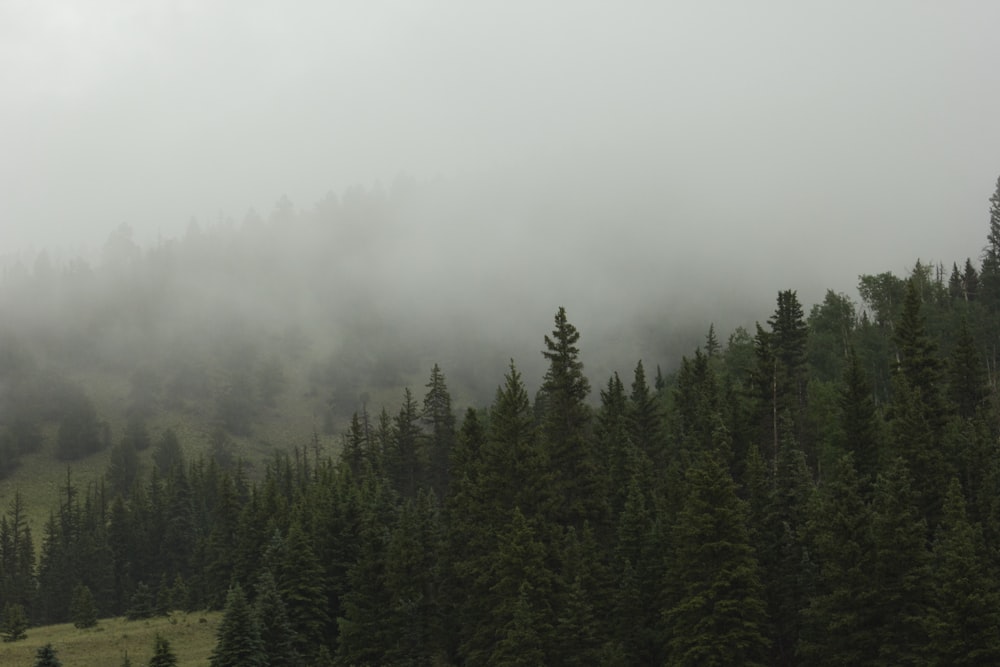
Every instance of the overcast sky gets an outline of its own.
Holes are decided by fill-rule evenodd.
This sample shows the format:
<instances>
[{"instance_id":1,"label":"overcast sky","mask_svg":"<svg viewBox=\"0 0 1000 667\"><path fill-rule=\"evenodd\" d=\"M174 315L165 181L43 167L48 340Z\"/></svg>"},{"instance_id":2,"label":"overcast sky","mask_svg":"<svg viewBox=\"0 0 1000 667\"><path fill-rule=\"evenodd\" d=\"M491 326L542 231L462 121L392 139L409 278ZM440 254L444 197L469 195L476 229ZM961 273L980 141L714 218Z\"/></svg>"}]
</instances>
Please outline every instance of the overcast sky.
<instances>
[{"instance_id":1,"label":"overcast sky","mask_svg":"<svg viewBox=\"0 0 1000 667\"><path fill-rule=\"evenodd\" d=\"M589 252L638 253L646 260L685 261L715 274L782 263L792 275L812 273L825 285L850 288L860 272L903 271L917 258L950 261L979 253L986 236L988 201L1000 172L1000 3L990 1L586 2L344 1L0 0L0 254L44 246L67 252L98 249L113 228L128 222L142 243L180 234L192 217L206 223L227 216L240 220L251 206L265 215L283 193L301 210L352 185L387 184L402 172L418 180L443 178L462 188L518 199L549 219L534 244L571 230Z\"/></svg>"}]
</instances>

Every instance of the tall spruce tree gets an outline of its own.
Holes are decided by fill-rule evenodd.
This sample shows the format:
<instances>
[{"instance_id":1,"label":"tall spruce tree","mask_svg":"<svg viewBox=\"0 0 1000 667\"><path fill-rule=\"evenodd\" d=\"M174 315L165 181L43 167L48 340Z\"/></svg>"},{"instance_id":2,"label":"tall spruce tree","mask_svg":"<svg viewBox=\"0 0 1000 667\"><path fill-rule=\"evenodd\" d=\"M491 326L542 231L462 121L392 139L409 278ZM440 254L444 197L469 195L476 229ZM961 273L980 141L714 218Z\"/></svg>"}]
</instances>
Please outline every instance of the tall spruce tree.
<instances>
[{"instance_id":1,"label":"tall spruce tree","mask_svg":"<svg viewBox=\"0 0 1000 667\"><path fill-rule=\"evenodd\" d=\"M880 457L880 444L876 409L872 395L872 388L854 347L850 346L848 352L848 358L843 380L839 390L838 403L840 410L840 424L844 439L844 450L851 453L861 479L873 482L877 471Z\"/></svg>"},{"instance_id":2,"label":"tall spruce tree","mask_svg":"<svg viewBox=\"0 0 1000 667\"><path fill-rule=\"evenodd\" d=\"M259 627L252 609L241 586L237 583L230 588L223 617L217 632L217 642L210 659L211 667L267 667L266 654L262 644Z\"/></svg>"},{"instance_id":3,"label":"tall spruce tree","mask_svg":"<svg viewBox=\"0 0 1000 667\"><path fill-rule=\"evenodd\" d=\"M444 374L436 363L432 369L423 403L421 418L428 431L427 444L427 481L439 499L446 495L449 480L450 456L456 439L455 418L451 405L451 400Z\"/></svg>"},{"instance_id":4,"label":"tall spruce tree","mask_svg":"<svg viewBox=\"0 0 1000 667\"><path fill-rule=\"evenodd\" d=\"M685 500L672 533L675 547L667 574L668 605L663 612L664 632L668 648L668 665L764 665L767 659L766 610L757 562L749 541L745 503L737 497L735 485L727 467L715 452L704 452L690 468L685 478Z\"/></svg>"},{"instance_id":5,"label":"tall spruce tree","mask_svg":"<svg viewBox=\"0 0 1000 667\"><path fill-rule=\"evenodd\" d=\"M836 461L818 492L818 501L811 506L808 526L810 550L817 566L815 587L802 616L804 626L797 653L805 664L840 666L872 664L877 654L877 645L869 616L873 601L873 549L870 530L870 507L865 501L869 486L868 481L856 472L852 454L847 454Z\"/></svg>"},{"instance_id":6,"label":"tall spruce tree","mask_svg":"<svg viewBox=\"0 0 1000 667\"><path fill-rule=\"evenodd\" d=\"M870 617L879 664L895 665L920 664L927 649L926 619L929 581L926 523L917 510L912 479L903 459L895 458L876 481L872 506L872 531L874 554L872 572L873 578Z\"/></svg>"},{"instance_id":7,"label":"tall spruce tree","mask_svg":"<svg viewBox=\"0 0 1000 667\"><path fill-rule=\"evenodd\" d=\"M294 646L295 633L289 620L286 607L278 592L274 578L271 572L265 569L258 579L253 611L256 618L267 667L295 667L301 663Z\"/></svg>"},{"instance_id":8,"label":"tall spruce tree","mask_svg":"<svg viewBox=\"0 0 1000 667\"><path fill-rule=\"evenodd\" d=\"M590 383L584 375L577 344L581 335L567 319L565 309L560 307L555 317L555 327L551 336L545 336L546 349L542 354L549 363L541 390L544 408L542 435L547 454L549 482L548 489L551 502L549 518L554 524L582 526L585 521L603 525L605 517L603 512L596 458L590 434L590 411L585 401L590 391Z\"/></svg>"},{"instance_id":9,"label":"tall spruce tree","mask_svg":"<svg viewBox=\"0 0 1000 667\"><path fill-rule=\"evenodd\" d=\"M984 559L984 545L979 527L970 523L966 514L965 499L958 479L953 477L948 489L942 521L936 532L932 550L930 574L930 603L928 608L927 629L930 641L929 652L935 664L960 665L1000 664L1000 643L997 639L997 629L1000 625L1000 598L995 577L989 572Z\"/></svg>"}]
</instances>

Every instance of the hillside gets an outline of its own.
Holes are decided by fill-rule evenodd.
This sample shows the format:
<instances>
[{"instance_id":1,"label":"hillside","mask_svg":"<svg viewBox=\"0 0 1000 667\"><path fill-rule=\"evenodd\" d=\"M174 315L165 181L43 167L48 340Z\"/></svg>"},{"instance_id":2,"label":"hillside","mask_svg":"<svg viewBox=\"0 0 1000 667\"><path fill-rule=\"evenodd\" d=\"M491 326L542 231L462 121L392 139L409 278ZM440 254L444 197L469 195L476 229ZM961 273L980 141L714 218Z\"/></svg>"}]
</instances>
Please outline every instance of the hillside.
<instances>
[{"instance_id":1,"label":"hillside","mask_svg":"<svg viewBox=\"0 0 1000 667\"><path fill-rule=\"evenodd\" d=\"M193 614L175 612L169 616L137 621L127 621L121 618L101 619L95 628L79 629L68 623L48 626L33 627L28 633L27 639L13 643L0 643L0 663L6 667L33 667L37 648L51 643L63 665L78 667L107 667L120 664L127 653L132 665L146 665L153 654L154 643L158 635L168 640L176 656L178 667L207 667L216 638L220 614L208 612Z\"/></svg>"},{"instance_id":2,"label":"hillside","mask_svg":"<svg viewBox=\"0 0 1000 667\"><path fill-rule=\"evenodd\" d=\"M910 664L997 663L1000 598L1000 375L1000 179L982 257L943 264L916 263L902 276L887 272L859 276L860 302L832 290L811 306L785 288L751 328L708 326L670 372L641 360L598 378L588 363L588 337L561 305L538 342L543 370L535 389L519 361L509 358L489 402L478 398L477 369L453 394L449 372L437 363L421 378L420 368L434 344L414 332L372 325L362 314L339 325L343 344L322 347L280 318L282 336L258 321L221 330L175 327L173 341L140 354L130 309L52 332L25 321L5 332L3 441L8 471L34 482L11 498L0 522L0 596L4 617L44 625L100 614L155 617L168 609L223 611L216 650L232 664L265 659L272 664L562 664ZM151 340L171 339L152 317L145 325ZM53 496L44 518L28 504ZM97 633L66 633L66 646ZM104 338L118 327L119 342L111 347Z\"/></svg>"}]
</instances>

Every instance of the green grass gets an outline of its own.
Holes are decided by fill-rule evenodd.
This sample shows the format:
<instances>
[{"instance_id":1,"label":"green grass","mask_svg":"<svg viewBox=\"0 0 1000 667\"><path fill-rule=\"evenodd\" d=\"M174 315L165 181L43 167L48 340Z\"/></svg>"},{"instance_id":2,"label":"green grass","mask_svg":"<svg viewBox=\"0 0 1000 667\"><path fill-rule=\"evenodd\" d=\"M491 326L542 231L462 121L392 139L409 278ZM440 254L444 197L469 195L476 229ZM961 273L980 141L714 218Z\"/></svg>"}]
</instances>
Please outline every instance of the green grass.
<instances>
[{"instance_id":1,"label":"green grass","mask_svg":"<svg viewBox=\"0 0 1000 667\"><path fill-rule=\"evenodd\" d=\"M156 636L161 635L169 641L180 667L207 667L216 639L216 633L222 612L183 613L175 612L169 616L144 620L128 621L123 618L102 619L95 628L77 629L71 623L31 628L27 633L27 639L12 643L0 643L0 665L7 667L33 667L36 649L51 642L61 663L67 667L116 667L121 664L126 651L133 666L146 665L152 655Z\"/></svg>"}]
</instances>

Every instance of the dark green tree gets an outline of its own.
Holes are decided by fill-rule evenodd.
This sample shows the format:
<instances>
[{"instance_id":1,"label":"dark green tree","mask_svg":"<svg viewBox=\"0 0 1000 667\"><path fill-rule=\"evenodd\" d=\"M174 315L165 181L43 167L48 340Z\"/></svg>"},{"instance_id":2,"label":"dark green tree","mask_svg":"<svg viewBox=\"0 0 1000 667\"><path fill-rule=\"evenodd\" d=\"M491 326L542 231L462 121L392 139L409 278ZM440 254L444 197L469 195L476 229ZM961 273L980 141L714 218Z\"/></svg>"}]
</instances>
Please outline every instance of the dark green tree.
<instances>
[{"instance_id":1,"label":"dark green tree","mask_svg":"<svg viewBox=\"0 0 1000 667\"><path fill-rule=\"evenodd\" d=\"M311 656L326 639L325 631L330 621L327 610L326 586L324 569L314 550L311 536L307 534L300 521L294 520L284 541L280 556L280 563L275 577L279 593L285 604L290 622L296 634L296 649L301 656Z\"/></svg>"},{"instance_id":2,"label":"dark green tree","mask_svg":"<svg viewBox=\"0 0 1000 667\"><path fill-rule=\"evenodd\" d=\"M451 399L444 376L439 366L435 364L431 372L431 376L426 386L427 392L424 398L421 418L428 432L427 441L427 480L439 498L443 498L446 493L449 480L449 464L451 452L456 439L455 418L451 405Z\"/></svg>"},{"instance_id":3,"label":"dark green tree","mask_svg":"<svg viewBox=\"0 0 1000 667\"><path fill-rule=\"evenodd\" d=\"M165 638L158 634L155 639L154 646L154 653L148 663L148 667L174 667L178 664L178 660L171 647L169 641Z\"/></svg>"},{"instance_id":4,"label":"dark green tree","mask_svg":"<svg viewBox=\"0 0 1000 667\"><path fill-rule=\"evenodd\" d=\"M987 394L985 367L980 358L973 335L970 329L967 317L964 314L961 318L955 340L955 346L948 360L949 396L952 403L957 409L958 415L967 419L973 418L977 410L985 401Z\"/></svg>"},{"instance_id":5,"label":"dark green tree","mask_svg":"<svg viewBox=\"0 0 1000 667\"><path fill-rule=\"evenodd\" d=\"M421 490L416 501L406 500L401 508L397 522L389 537L387 546L385 579L391 598L391 606L385 610L387 627L393 641L386 649L385 659L388 664L431 664L441 650L441 620L437 597L438 567L439 560L438 549L440 541L437 510L430 491Z\"/></svg>"},{"instance_id":6,"label":"dark green tree","mask_svg":"<svg viewBox=\"0 0 1000 667\"><path fill-rule=\"evenodd\" d=\"M952 478L944 505L943 518L934 538L930 572L930 603L928 608L927 629L930 640L930 653L935 664L960 665L1000 664L1000 645L997 641L996 630L1000 621L1000 599L995 578L986 566L981 532L977 526L970 523L966 514L965 500L958 478Z\"/></svg>"},{"instance_id":7,"label":"dark green tree","mask_svg":"<svg viewBox=\"0 0 1000 667\"><path fill-rule=\"evenodd\" d=\"M1000 309L1000 178L998 178L995 191L990 198L990 219L986 245L983 251L980 273L980 286L984 304L993 313Z\"/></svg>"},{"instance_id":8,"label":"dark green tree","mask_svg":"<svg viewBox=\"0 0 1000 667\"><path fill-rule=\"evenodd\" d=\"M534 606L531 584L526 580L521 582L517 598L508 606L509 613L505 623L497 631L498 639L494 648L485 664L500 667L532 667L545 664L544 638L540 635L539 618Z\"/></svg>"},{"instance_id":9,"label":"dark green tree","mask_svg":"<svg viewBox=\"0 0 1000 667\"><path fill-rule=\"evenodd\" d=\"M393 421L393 426L388 444L389 448L385 455L386 471L394 489L403 497L415 498L417 490L424 478L426 470L425 452L420 424L420 411L410 389L406 388L404 392L404 400L399 412Z\"/></svg>"},{"instance_id":10,"label":"dark green tree","mask_svg":"<svg viewBox=\"0 0 1000 667\"><path fill-rule=\"evenodd\" d=\"M912 479L904 461L899 457L892 461L876 481L872 506L872 534L874 551L870 614L870 626L874 634L874 645L878 647L878 662L889 665L920 664L927 649L925 622L929 590L927 586L929 580L926 523L916 508Z\"/></svg>"},{"instance_id":11,"label":"dark green tree","mask_svg":"<svg viewBox=\"0 0 1000 667\"><path fill-rule=\"evenodd\" d=\"M668 665L764 665L767 657L766 610L757 563L747 533L746 506L736 495L736 487L726 466L714 452L706 452L688 469L685 479L685 500L673 530L675 548L664 585L670 593L663 614L668 650Z\"/></svg>"},{"instance_id":12,"label":"dark green tree","mask_svg":"<svg viewBox=\"0 0 1000 667\"><path fill-rule=\"evenodd\" d=\"M29 626L28 617L23 606L18 603L9 601L4 604L2 619L0 617L0 630L3 634L3 642L13 642L25 639L27 636L26 632Z\"/></svg>"},{"instance_id":13,"label":"dark green tree","mask_svg":"<svg viewBox=\"0 0 1000 667\"><path fill-rule=\"evenodd\" d=\"M37 649L34 667L61 667L62 663L57 657L57 653L51 644L46 644L46 645Z\"/></svg>"},{"instance_id":14,"label":"dark green tree","mask_svg":"<svg viewBox=\"0 0 1000 667\"><path fill-rule=\"evenodd\" d=\"M633 445L641 451L648 460L659 466L666 465L666 456L663 429L663 419L659 401L648 385L641 359L636 366L626 411L628 434Z\"/></svg>"},{"instance_id":15,"label":"dark green tree","mask_svg":"<svg viewBox=\"0 0 1000 667\"><path fill-rule=\"evenodd\" d=\"M590 411L585 401L590 391L590 383L584 375L577 345L580 335L576 328L568 322L564 308L560 307L555 317L555 327L551 336L545 336L546 349L542 354L549 363L540 392L544 411L541 432L548 459L549 491L552 502L549 508L549 519L552 523L581 527L586 520L594 524L604 524L602 497L596 458L590 434Z\"/></svg>"},{"instance_id":16,"label":"dark green tree","mask_svg":"<svg viewBox=\"0 0 1000 667\"><path fill-rule=\"evenodd\" d=\"M259 578L256 589L256 599L254 603L254 610L268 667L295 667L300 664L300 659L295 650L295 634L288 617L286 607L278 592L274 578L269 570L264 569Z\"/></svg>"},{"instance_id":17,"label":"dark green tree","mask_svg":"<svg viewBox=\"0 0 1000 667\"><path fill-rule=\"evenodd\" d=\"M70 608L70 615L75 627L80 628L89 628L97 625L97 607L92 593L89 587L79 583L73 590Z\"/></svg>"},{"instance_id":18,"label":"dark green tree","mask_svg":"<svg viewBox=\"0 0 1000 667\"><path fill-rule=\"evenodd\" d=\"M809 530L809 545L817 567L814 590L803 613L804 628L798 648L798 654L806 664L845 666L871 664L878 653L869 613L873 603L873 545L871 541L871 511L864 499L869 492L869 481L857 474L851 454L847 454L836 461L818 492L818 501L810 507Z\"/></svg>"},{"instance_id":19,"label":"dark green tree","mask_svg":"<svg viewBox=\"0 0 1000 667\"><path fill-rule=\"evenodd\" d=\"M863 480L874 481L880 458L880 443L876 408L874 403L871 385L853 346L848 348L848 358L842 383L839 390L840 425L844 439L844 450L851 453L858 471Z\"/></svg>"},{"instance_id":20,"label":"dark green tree","mask_svg":"<svg viewBox=\"0 0 1000 667\"><path fill-rule=\"evenodd\" d=\"M230 589L227 599L224 615L217 632L217 643L212 653L210 663L212 667L266 667L266 654L262 645L259 628L256 619L243 591L239 584L234 584Z\"/></svg>"}]
</instances>

